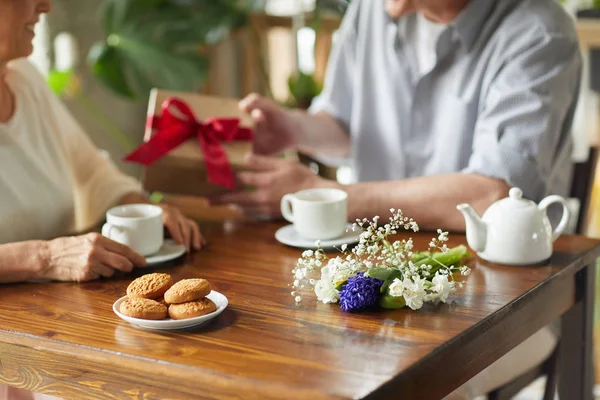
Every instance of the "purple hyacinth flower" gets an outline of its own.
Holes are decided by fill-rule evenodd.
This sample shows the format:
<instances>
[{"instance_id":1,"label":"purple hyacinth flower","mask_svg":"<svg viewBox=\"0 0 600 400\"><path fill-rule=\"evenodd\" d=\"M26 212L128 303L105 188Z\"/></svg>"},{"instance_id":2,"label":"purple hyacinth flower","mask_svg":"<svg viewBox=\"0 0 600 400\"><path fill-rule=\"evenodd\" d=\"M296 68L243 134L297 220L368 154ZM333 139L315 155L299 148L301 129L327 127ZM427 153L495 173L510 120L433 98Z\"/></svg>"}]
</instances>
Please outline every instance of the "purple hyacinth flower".
<instances>
[{"instance_id":1,"label":"purple hyacinth flower","mask_svg":"<svg viewBox=\"0 0 600 400\"><path fill-rule=\"evenodd\" d=\"M380 289L384 281L369 277L365 277L363 273L359 272L353 277L349 278L347 282L342 288L340 295L340 303L342 311L347 312L351 312L373 306L377 304L381 295Z\"/></svg>"}]
</instances>

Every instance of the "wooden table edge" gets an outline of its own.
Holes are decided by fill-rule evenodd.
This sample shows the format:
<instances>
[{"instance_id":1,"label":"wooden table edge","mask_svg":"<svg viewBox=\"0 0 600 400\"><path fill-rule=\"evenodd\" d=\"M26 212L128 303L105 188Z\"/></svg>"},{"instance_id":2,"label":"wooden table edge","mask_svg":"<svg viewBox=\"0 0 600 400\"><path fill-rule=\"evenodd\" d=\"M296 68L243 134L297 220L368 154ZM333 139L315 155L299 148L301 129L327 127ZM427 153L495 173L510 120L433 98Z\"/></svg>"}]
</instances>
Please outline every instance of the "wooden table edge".
<instances>
[{"instance_id":1,"label":"wooden table edge","mask_svg":"<svg viewBox=\"0 0 600 400\"><path fill-rule=\"evenodd\" d=\"M451 340L444 345L439 347L406 370L399 376L388 381L372 392L361 396L366 399L385 398L405 391L408 386L416 388L408 393L419 393L425 398L441 398L449 394L518 345L531 335L561 316L575 304L575 275L586 267L594 268L596 259L600 258L600 242L581 257L568 266L555 273L491 315L468 329L461 335ZM457 353L459 349L464 349L466 344L476 347L471 343L485 340L480 331L481 325L487 324L491 326L485 333L497 334L493 330L501 331L501 321L505 320L523 318L528 310L535 308L535 304L544 303L553 304L559 308L560 312L556 313L547 312L554 307L544 307L545 313L537 316L540 321L534 325L530 323L528 329L513 337L503 334L503 338L511 338L510 342L505 344L500 348L495 348L495 353L500 355L490 361L482 362L475 368L470 368L470 373L459 376L459 369L446 369L447 363L441 362L448 354ZM443 385L432 385L417 379L425 376L440 378L453 383L454 387L448 392L440 392L437 388ZM424 368L430 369L432 365L436 367L435 371L424 371ZM529 303L529 296L535 291L535 297ZM552 298L551 294L557 292L561 296Z\"/></svg>"},{"instance_id":2,"label":"wooden table edge","mask_svg":"<svg viewBox=\"0 0 600 400\"><path fill-rule=\"evenodd\" d=\"M238 392L250 394L244 398L279 399L284 392L289 399L343 399L338 395L331 393L324 393L301 387L255 379L241 377L237 375L214 371L135 355L52 339L31 334L4 330L0 329L0 349L5 346L52 354L56 359L65 358L65 362L71 361L74 376L78 376L77 367L88 362L99 364L103 368L110 368L114 372L122 371L123 381L127 381L127 377L132 375L154 377L161 376L165 378L162 382L166 381L177 382L180 387L193 388L194 392L186 391L182 392L194 397L199 394L195 390L202 391L207 387L217 385L221 389L226 389L220 393ZM53 395L60 395L55 392L47 392L43 387L37 388L31 385L26 387L18 385L25 389ZM0 382L11 383L2 378L2 364L0 361ZM122 369L123 357L128 358L127 366ZM72 382L62 382L65 386L78 385ZM161 387L161 381L155 380L155 387ZM172 392L167 387L163 385L161 390ZM132 385L137 381L133 380Z\"/></svg>"}]
</instances>

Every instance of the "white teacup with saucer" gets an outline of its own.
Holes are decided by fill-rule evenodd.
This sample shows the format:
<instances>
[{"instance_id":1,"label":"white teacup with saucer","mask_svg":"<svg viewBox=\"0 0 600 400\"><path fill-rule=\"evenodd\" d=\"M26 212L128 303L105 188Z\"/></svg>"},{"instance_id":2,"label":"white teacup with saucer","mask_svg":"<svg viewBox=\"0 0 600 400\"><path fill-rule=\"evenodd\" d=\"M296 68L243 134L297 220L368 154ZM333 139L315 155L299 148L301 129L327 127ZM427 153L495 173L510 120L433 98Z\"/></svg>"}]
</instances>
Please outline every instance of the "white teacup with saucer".
<instances>
[{"instance_id":1,"label":"white teacup with saucer","mask_svg":"<svg viewBox=\"0 0 600 400\"><path fill-rule=\"evenodd\" d=\"M177 258L185 253L185 246L177 244L171 240L164 240L164 231L162 219L162 208L149 204L128 204L110 208L106 214L106 222L102 228L102 235L127 246L145 257L149 265L165 262Z\"/></svg>"},{"instance_id":2,"label":"white teacup with saucer","mask_svg":"<svg viewBox=\"0 0 600 400\"><path fill-rule=\"evenodd\" d=\"M315 242L319 239L321 248L329 248L357 242L360 232L352 232L347 220L347 194L344 190L330 188L322 189L309 189L286 195L281 199L281 211L284 218L293 223L278 230L275 236L278 241L289 246L305 248L316 248Z\"/></svg>"}]
</instances>

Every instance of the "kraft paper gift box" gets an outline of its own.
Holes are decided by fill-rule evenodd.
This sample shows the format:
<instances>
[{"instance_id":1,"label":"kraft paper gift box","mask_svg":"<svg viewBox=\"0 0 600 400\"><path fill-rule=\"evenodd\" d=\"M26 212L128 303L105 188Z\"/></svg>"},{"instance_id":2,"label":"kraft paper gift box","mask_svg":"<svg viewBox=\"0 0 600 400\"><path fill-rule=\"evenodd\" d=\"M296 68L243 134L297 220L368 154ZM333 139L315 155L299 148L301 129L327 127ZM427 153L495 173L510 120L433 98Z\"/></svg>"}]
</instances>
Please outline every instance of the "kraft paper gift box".
<instances>
[{"instance_id":1,"label":"kraft paper gift box","mask_svg":"<svg viewBox=\"0 0 600 400\"><path fill-rule=\"evenodd\" d=\"M241 184L235 177L236 173L244 168L244 155L252 150L251 134L252 120L249 116L239 110L237 99L215 97L191 93L175 92L153 89L150 96L147 121L143 145L128 156L125 160L144 163L143 183L146 190L181 195L207 197L242 188ZM224 119L239 119L240 132L236 140L229 140L217 137L218 147L225 151L216 150L218 165L215 171L214 150L215 141L214 132L209 132L213 142L208 152L200 144L199 137L195 134L159 157L149 163L142 160L145 156L135 153L143 150L157 134L169 133L163 132L166 107L168 103L171 116L169 120L188 120L192 118L201 123ZM176 133L170 132L173 139L182 134L181 129L175 129ZM187 106L193 117L182 112ZM225 169L223 163L229 164L230 169L229 174ZM163 147L172 147L172 143L163 143ZM207 164L207 157L212 159L212 166ZM223 184L222 180L229 181L232 185ZM221 183L210 183L211 177L213 181L221 181ZM180 105L170 103L173 99ZM198 131L199 135L205 134Z\"/></svg>"}]
</instances>

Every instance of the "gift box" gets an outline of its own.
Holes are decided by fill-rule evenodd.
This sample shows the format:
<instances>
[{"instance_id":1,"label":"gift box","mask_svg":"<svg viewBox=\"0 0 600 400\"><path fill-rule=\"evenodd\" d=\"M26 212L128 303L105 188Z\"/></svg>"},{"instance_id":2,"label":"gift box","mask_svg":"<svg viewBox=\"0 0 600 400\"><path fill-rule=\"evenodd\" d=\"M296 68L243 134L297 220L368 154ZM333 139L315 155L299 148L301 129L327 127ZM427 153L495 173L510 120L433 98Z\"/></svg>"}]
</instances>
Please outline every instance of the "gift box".
<instances>
[{"instance_id":1,"label":"gift box","mask_svg":"<svg viewBox=\"0 0 600 400\"><path fill-rule=\"evenodd\" d=\"M214 97L191 93L184 93L153 89L150 96L147 121L143 145L127 156L125 161L138 162L145 166L142 179L146 190L180 195L208 197L241 188L241 184L235 177L237 172L244 169L244 155L252 150L252 119L238 109L238 99Z\"/></svg>"}]
</instances>

